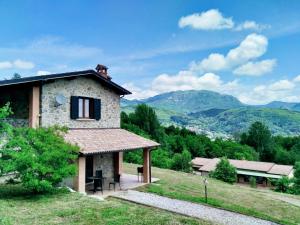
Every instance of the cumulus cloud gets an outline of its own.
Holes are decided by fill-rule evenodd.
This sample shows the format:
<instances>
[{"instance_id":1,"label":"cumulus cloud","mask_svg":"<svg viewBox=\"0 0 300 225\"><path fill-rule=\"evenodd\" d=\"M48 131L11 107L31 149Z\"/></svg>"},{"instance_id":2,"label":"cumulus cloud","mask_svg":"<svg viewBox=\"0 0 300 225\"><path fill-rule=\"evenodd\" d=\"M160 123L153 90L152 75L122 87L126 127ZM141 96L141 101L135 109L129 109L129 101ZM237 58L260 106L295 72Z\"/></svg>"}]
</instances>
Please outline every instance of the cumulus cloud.
<instances>
[{"instance_id":1,"label":"cumulus cloud","mask_svg":"<svg viewBox=\"0 0 300 225\"><path fill-rule=\"evenodd\" d=\"M0 62L0 69L9 69L13 68L20 69L31 69L35 67L34 63L30 62L31 61L26 61L18 59L12 62L10 61L6 61Z\"/></svg>"},{"instance_id":2,"label":"cumulus cloud","mask_svg":"<svg viewBox=\"0 0 300 225\"><path fill-rule=\"evenodd\" d=\"M281 91L292 90L295 86L296 85L292 82L288 80L280 80L276 82L271 84L269 87L270 90L275 91Z\"/></svg>"},{"instance_id":3,"label":"cumulus cloud","mask_svg":"<svg viewBox=\"0 0 300 225\"><path fill-rule=\"evenodd\" d=\"M200 30L214 30L229 29L234 27L234 23L232 19L233 18L227 18L223 17L222 13L217 9L212 9L205 12L199 13L195 13L187 16L181 17L178 24L180 28L189 27Z\"/></svg>"},{"instance_id":4,"label":"cumulus cloud","mask_svg":"<svg viewBox=\"0 0 300 225\"><path fill-rule=\"evenodd\" d=\"M212 9L200 13L196 13L182 17L179 20L178 24L180 28L190 27L190 28L198 30L215 30L230 29L236 31L251 30L258 31L258 32L271 27L269 26L271 25L264 24L260 24L256 22L251 20L247 20L243 22L242 22L235 26L235 22L233 21L232 17L224 17L221 12L217 9Z\"/></svg>"},{"instance_id":5,"label":"cumulus cloud","mask_svg":"<svg viewBox=\"0 0 300 225\"><path fill-rule=\"evenodd\" d=\"M21 69L31 69L35 67L34 63L30 62L31 61L26 61L18 59L13 62L13 63L16 68Z\"/></svg>"},{"instance_id":6,"label":"cumulus cloud","mask_svg":"<svg viewBox=\"0 0 300 225\"><path fill-rule=\"evenodd\" d=\"M37 71L37 75L39 76L43 75L47 75L51 74L51 72L42 70L38 70L40 71Z\"/></svg>"},{"instance_id":7,"label":"cumulus cloud","mask_svg":"<svg viewBox=\"0 0 300 225\"><path fill-rule=\"evenodd\" d=\"M221 54L215 53L210 54L208 57L199 62L193 62L190 68L194 71L203 71L205 72L226 70L239 65L245 63L250 60L255 59L261 56L266 52L268 44L268 40L265 36L253 33L249 35L241 42L239 46L235 48L230 50L225 56Z\"/></svg>"},{"instance_id":8,"label":"cumulus cloud","mask_svg":"<svg viewBox=\"0 0 300 225\"><path fill-rule=\"evenodd\" d=\"M235 28L236 31L249 30L262 31L262 30L270 28L270 25L264 24L259 24L254 21L249 21L247 20L242 23L238 24Z\"/></svg>"},{"instance_id":9,"label":"cumulus cloud","mask_svg":"<svg viewBox=\"0 0 300 225\"><path fill-rule=\"evenodd\" d=\"M4 61L0 62L0 69L9 69L13 67L13 64L11 62L7 61Z\"/></svg>"},{"instance_id":10,"label":"cumulus cloud","mask_svg":"<svg viewBox=\"0 0 300 225\"><path fill-rule=\"evenodd\" d=\"M276 81L268 85L259 85L255 87L251 90L244 90L240 93L236 95L239 99L241 101L248 104L264 104L268 103L272 101L282 101L293 102L300 101L300 97L298 92L295 88L295 84L292 81L284 79L286 80L282 80Z\"/></svg>"},{"instance_id":11,"label":"cumulus cloud","mask_svg":"<svg viewBox=\"0 0 300 225\"><path fill-rule=\"evenodd\" d=\"M191 90L195 89L198 90L202 89L211 90L215 90L219 88L221 86L222 82L219 76L213 73L207 73L201 76L196 76L193 72L189 71L180 71L177 75L173 75L163 74L156 77L152 83L152 89L159 93L180 90Z\"/></svg>"},{"instance_id":12,"label":"cumulus cloud","mask_svg":"<svg viewBox=\"0 0 300 225\"><path fill-rule=\"evenodd\" d=\"M295 82L300 82L300 75L296 76L293 80Z\"/></svg>"},{"instance_id":13,"label":"cumulus cloud","mask_svg":"<svg viewBox=\"0 0 300 225\"><path fill-rule=\"evenodd\" d=\"M240 75L259 76L269 73L272 71L276 64L276 60L274 59L267 59L269 60L264 60L256 62L249 62L238 67L232 72L235 74Z\"/></svg>"},{"instance_id":14,"label":"cumulus cloud","mask_svg":"<svg viewBox=\"0 0 300 225\"><path fill-rule=\"evenodd\" d=\"M132 94L126 96L126 99L131 99L129 100L136 99L144 99L156 95L160 93L154 91L150 89L143 89L139 87L138 87L133 83L131 82L121 85L125 88L132 92Z\"/></svg>"}]
</instances>

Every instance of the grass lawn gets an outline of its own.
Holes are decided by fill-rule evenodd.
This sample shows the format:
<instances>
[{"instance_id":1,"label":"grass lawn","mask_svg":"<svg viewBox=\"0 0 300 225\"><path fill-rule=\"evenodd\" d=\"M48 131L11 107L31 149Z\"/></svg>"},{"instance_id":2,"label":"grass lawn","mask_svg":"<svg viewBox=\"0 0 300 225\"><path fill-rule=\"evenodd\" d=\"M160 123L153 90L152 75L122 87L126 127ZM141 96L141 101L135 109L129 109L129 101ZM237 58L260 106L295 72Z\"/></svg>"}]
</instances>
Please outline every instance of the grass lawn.
<instances>
[{"instance_id":1,"label":"grass lawn","mask_svg":"<svg viewBox=\"0 0 300 225\"><path fill-rule=\"evenodd\" d=\"M4 185L0 185L0 225L6 225L15 224L30 225L43 224L41 225L54 224L84 224L89 225L93 224L122 225L142 225L173 224L178 225L182 224L193 225L209 225L211 223L175 214L165 211L139 205L124 201L119 200L112 198L102 201L76 193L70 193L62 192L53 194L33 196L25 193L27 192L19 186Z\"/></svg>"},{"instance_id":2,"label":"grass lawn","mask_svg":"<svg viewBox=\"0 0 300 225\"><path fill-rule=\"evenodd\" d=\"M208 204L218 207L237 212L285 224L300 224L300 207L286 202L279 199L286 198L295 201L300 202L300 197L296 196L279 193L264 189L257 189L235 185L231 185L214 179L209 178L208 191L209 201L208 199ZM196 175L156 168L152 167L152 176L160 179L159 183L155 183L142 187L137 190L154 193L164 196L199 203L205 203L204 194L203 177ZM125 164L124 167L125 172L135 174L137 165L131 164Z\"/></svg>"}]
</instances>

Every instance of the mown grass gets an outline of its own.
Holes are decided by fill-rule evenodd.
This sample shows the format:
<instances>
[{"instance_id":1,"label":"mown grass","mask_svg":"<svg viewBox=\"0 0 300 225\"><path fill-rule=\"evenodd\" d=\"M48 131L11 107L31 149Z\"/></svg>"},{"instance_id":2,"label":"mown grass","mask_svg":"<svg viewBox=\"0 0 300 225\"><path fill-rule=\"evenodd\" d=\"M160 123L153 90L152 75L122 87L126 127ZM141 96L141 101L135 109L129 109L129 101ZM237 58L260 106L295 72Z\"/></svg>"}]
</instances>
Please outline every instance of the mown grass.
<instances>
[{"instance_id":1,"label":"mown grass","mask_svg":"<svg viewBox=\"0 0 300 225\"><path fill-rule=\"evenodd\" d=\"M71 193L64 191L58 191L51 194L37 195L33 195L18 185L0 185L0 225L35 225L40 224L44 225L53 224L62 224L66 225L71 224L89 225L93 224L116 225L153 225L162 224L169 225L173 224L178 225L184 224L189 225L207 225L212 223L204 221L182 216L165 211L128 202L111 198L102 201L76 193Z\"/></svg>"},{"instance_id":2,"label":"mown grass","mask_svg":"<svg viewBox=\"0 0 300 225\"><path fill-rule=\"evenodd\" d=\"M209 178L208 191L208 204L217 207L268 220L279 223L291 225L300 224L300 207L283 201L276 198L277 197L293 199L300 202L300 197L278 193L268 190L257 189L235 185L231 185L214 179ZM205 203L204 192L203 177L196 175L156 168L152 167L152 176L160 179L160 181L137 189L141 191L149 192L168 197L198 203ZM137 165L131 164L125 164L124 168L125 172L135 174Z\"/></svg>"}]
</instances>

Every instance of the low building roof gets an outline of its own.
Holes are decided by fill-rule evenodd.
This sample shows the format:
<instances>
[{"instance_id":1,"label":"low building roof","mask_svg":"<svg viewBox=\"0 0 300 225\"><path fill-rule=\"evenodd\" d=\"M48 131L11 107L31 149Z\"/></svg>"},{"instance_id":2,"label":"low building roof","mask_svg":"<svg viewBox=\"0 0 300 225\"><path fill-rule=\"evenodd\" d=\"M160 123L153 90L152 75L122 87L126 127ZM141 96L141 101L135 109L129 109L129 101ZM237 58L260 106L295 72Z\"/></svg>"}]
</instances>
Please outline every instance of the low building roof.
<instances>
[{"instance_id":1,"label":"low building roof","mask_svg":"<svg viewBox=\"0 0 300 225\"><path fill-rule=\"evenodd\" d=\"M133 150L143 148L153 148L159 146L160 144L154 141L145 138L135 134L123 129L117 128L110 129L70 129L65 136L65 140L72 144L77 144L80 148L80 153L84 155L93 154L105 153L110 152L117 152L129 150Z\"/></svg>"},{"instance_id":2,"label":"low building roof","mask_svg":"<svg viewBox=\"0 0 300 225\"><path fill-rule=\"evenodd\" d=\"M5 80L0 81L0 87L11 86L15 85L28 84L33 84L39 82L44 82L58 79L71 78L82 76L89 76L94 78L101 83L106 86L116 91L118 94L123 95L131 94L131 92L120 86L109 79L106 78L99 73L93 70L85 70L83 71L78 71L62 73L46 75L36 76L27 77L15 79Z\"/></svg>"},{"instance_id":3,"label":"low building roof","mask_svg":"<svg viewBox=\"0 0 300 225\"><path fill-rule=\"evenodd\" d=\"M254 161L240 160L235 160L229 159L229 162L240 171L244 170L251 171L262 172L267 174L271 174L285 176L289 176L293 170L293 166L287 165L281 165L273 163L265 162ZM220 160L219 158L215 158L211 159L207 158L198 157L194 159L193 158L192 163L194 167L199 167L199 170L202 171L208 172L213 171Z\"/></svg>"}]
</instances>

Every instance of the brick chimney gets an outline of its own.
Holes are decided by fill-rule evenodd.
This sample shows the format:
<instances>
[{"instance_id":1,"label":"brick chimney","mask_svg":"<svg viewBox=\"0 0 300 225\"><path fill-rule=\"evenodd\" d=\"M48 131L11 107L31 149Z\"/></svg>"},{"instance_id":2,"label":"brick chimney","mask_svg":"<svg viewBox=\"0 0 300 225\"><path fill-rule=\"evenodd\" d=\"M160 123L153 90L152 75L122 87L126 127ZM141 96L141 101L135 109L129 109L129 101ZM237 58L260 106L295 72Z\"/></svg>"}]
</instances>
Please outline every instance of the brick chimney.
<instances>
[{"instance_id":1,"label":"brick chimney","mask_svg":"<svg viewBox=\"0 0 300 225\"><path fill-rule=\"evenodd\" d=\"M97 73L98 73L105 78L109 80L111 80L111 78L108 74L107 72L108 68L106 66L99 64L98 64L95 69L96 69Z\"/></svg>"}]
</instances>

